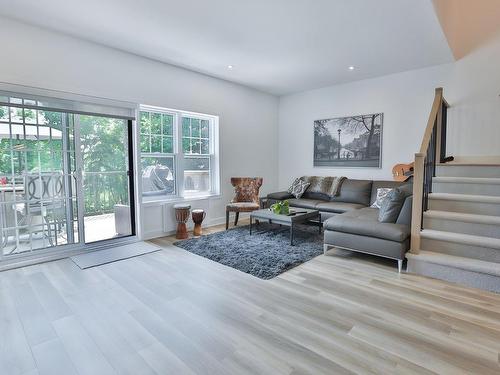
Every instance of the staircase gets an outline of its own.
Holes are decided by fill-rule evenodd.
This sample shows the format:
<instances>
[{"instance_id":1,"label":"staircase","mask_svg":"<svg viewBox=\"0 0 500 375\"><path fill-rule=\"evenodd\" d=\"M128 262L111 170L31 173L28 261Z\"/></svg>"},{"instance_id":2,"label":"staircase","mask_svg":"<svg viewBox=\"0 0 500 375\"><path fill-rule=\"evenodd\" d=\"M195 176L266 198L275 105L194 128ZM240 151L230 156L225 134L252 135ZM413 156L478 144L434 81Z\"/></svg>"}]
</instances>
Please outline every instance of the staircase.
<instances>
[{"instance_id":1,"label":"staircase","mask_svg":"<svg viewBox=\"0 0 500 375\"><path fill-rule=\"evenodd\" d=\"M423 213L423 223L420 235L420 251L416 254L408 253L408 272L416 273L492 291L500 292L500 165L485 165L454 163L436 165L436 176L432 181L432 191L429 195L428 210Z\"/></svg>"},{"instance_id":2,"label":"staircase","mask_svg":"<svg viewBox=\"0 0 500 375\"><path fill-rule=\"evenodd\" d=\"M408 272L411 272L500 293L500 165L484 165L457 163L436 164L436 176L432 180L432 192L428 196L428 210L423 213L423 223L420 234L420 251L416 254L408 253Z\"/></svg>"},{"instance_id":3,"label":"staircase","mask_svg":"<svg viewBox=\"0 0 500 375\"><path fill-rule=\"evenodd\" d=\"M413 200L411 232L411 250L406 256L408 260L407 271L500 293L500 162L495 157L485 158L454 159L446 155L447 112L449 105L444 98L442 88L437 88L430 115L419 152L415 154Z\"/></svg>"}]
</instances>

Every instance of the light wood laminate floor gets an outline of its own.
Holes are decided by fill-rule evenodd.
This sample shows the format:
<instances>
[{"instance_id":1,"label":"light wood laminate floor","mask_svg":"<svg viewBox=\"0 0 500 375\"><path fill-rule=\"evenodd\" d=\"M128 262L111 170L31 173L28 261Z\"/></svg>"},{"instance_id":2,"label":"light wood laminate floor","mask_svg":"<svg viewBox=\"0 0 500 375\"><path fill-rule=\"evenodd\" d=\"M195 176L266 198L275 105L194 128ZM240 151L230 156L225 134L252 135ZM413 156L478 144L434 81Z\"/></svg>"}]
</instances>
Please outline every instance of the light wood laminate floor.
<instances>
[{"instance_id":1,"label":"light wood laminate floor","mask_svg":"<svg viewBox=\"0 0 500 375\"><path fill-rule=\"evenodd\" d=\"M165 249L159 252L82 271L68 259L0 273L0 374L87 375L116 374L316 374L374 373L381 374L500 374L500 296L417 276L397 273L395 264L364 256L348 258L331 255L322 255L267 282L171 246L171 238L152 241Z\"/></svg>"}]
</instances>

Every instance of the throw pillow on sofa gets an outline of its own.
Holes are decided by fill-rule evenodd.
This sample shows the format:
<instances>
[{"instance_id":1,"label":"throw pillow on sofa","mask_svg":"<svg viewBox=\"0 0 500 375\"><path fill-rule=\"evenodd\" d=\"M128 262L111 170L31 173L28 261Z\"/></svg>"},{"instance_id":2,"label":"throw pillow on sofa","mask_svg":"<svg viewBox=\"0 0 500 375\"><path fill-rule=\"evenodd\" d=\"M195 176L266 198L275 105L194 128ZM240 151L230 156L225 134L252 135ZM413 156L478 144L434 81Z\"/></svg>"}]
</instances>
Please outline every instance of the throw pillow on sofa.
<instances>
[{"instance_id":1,"label":"throw pillow on sofa","mask_svg":"<svg viewBox=\"0 0 500 375\"><path fill-rule=\"evenodd\" d=\"M307 190L307 194L315 194L318 199L324 199L328 200L332 197L339 196L342 183L348 178L343 176L338 177L334 176L303 176L299 178L310 185ZM325 197L321 197L322 194Z\"/></svg>"},{"instance_id":2,"label":"throw pillow on sofa","mask_svg":"<svg viewBox=\"0 0 500 375\"><path fill-rule=\"evenodd\" d=\"M329 200L330 198L329 193L334 177L314 176L302 176L301 179L305 182L310 184L306 191L308 199L309 198L323 200Z\"/></svg>"},{"instance_id":3,"label":"throw pillow on sofa","mask_svg":"<svg viewBox=\"0 0 500 375\"><path fill-rule=\"evenodd\" d=\"M288 192L294 196L298 199L302 196L308 187L309 187L310 183L308 183L299 178L298 178L293 181L293 182L291 186L289 187Z\"/></svg>"},{"instance_id":4,"label":"throw pillow on sofa","mask_svg":"<svg viewBox=\"0 0 500 375\"><path fill-rule=\"evenodd\" d=\"M377 194L376 199L372 205L370 207L374 208L378 208L380 209L383 201L390 192L394 190L393 188L378 188L377 190Z\"/></svg>"},{"instance_id":5,"label":"throw pillow on sofa","mask_svg":"<svg viewBox=\"0 0 500 375\"><path fill-rule=\"evenodd\" d=\"M331 196L338 196L340 193L341 188L342 184L347 178L348 177L342 176L338 177L334 177L332 182L329 194Z\"/></svg>"},{"instance_id":6,"label":"throw pillow on sofa","mask_svg":"<svg viewBox=\"0 0 500 375\"><path fill-rule=\"evenodd\" d=\"M379 222L388 223L395 223L400 213L402 207L406 198L409 196L408 191L404 188L397 188L391 190L383 199L379 210L378 219Z\"/></svg>"}]
</instances>

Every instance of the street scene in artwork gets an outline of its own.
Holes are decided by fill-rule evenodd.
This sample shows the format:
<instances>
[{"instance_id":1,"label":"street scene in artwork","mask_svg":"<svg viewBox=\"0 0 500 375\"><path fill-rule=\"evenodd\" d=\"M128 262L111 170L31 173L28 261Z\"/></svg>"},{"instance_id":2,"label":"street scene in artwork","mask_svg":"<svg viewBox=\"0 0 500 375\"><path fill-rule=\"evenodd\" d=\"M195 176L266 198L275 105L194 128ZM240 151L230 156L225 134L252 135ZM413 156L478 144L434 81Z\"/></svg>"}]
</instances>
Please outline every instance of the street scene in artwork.
<instances>
[{"instance_id":1,"label":"street scene in artwork","mask_svg":"<svg viewBox=\"0 0 500 375\"><path fill-rule=\"evenodd\" d=\"M372 114L329 119L317 120L314 123L314 166L351 167L381 167L381 147L383 116L382 112L377 114Z\"/></svg>"}]
</instances>

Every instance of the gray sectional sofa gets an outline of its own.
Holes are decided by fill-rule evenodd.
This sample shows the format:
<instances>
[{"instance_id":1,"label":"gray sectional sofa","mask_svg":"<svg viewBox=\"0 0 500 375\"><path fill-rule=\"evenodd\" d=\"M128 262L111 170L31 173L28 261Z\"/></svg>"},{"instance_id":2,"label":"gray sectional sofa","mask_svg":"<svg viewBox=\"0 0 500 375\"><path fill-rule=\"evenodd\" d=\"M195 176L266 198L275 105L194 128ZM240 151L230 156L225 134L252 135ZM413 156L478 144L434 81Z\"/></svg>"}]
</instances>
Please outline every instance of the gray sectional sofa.
<instances>
[{"instance_id":1,"label":"gray sectional sofa","mask_svg":"<svg viewBox=\"0 0 500 375\"><path fill-rule=\"evenodd\" d=\"M398 217L395 223L384 223L378 221L378 209L369 207L377 198L377 189L386 187L393 188L401 186L403 183L392 181L381 181L346 179L342 184L338 195L332 196L322 192L305 192L299 200L287 192L272 193L267 196L268 204L287 199L291 207L316 209L320 211L324 232L324 246L325 252L332 247L376 255L397 260L399 272L401 270L402 262L410 245L410 235L412 196L408 196L404 202Z\"/></svg>"}]
</instances>

